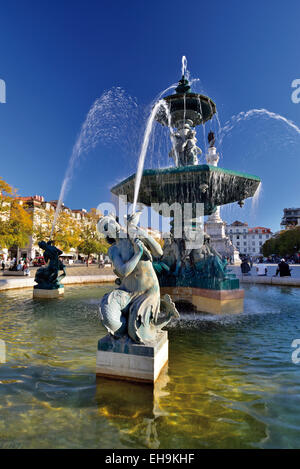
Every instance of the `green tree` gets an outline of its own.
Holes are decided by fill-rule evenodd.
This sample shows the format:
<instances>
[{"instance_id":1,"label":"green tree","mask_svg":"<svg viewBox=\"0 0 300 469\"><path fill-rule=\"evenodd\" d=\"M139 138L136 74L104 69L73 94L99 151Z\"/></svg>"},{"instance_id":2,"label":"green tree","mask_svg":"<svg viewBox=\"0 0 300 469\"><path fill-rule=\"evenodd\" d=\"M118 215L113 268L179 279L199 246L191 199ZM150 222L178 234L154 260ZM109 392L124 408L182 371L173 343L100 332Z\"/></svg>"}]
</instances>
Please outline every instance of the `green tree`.
<instances>
[{"instance_id":1,"label":"green tree","mask_svg":"<svg viewBox=\"0 0 300 469\"><path fill-rule=\"evenodd\" d=\"M101 253L106 254L108 250L109 246L103 235L100 234L97 230L97 224L102 215L96 211L93 207L87 215L86 225L80 234L81 241L78 246L78 251L83 254L88 256L88 261L91 254L97 254L97 255Z\"/></svg>"},{"instance_id":2,"label":"green tree","mask_svg":"<svg viewBox=\"0 0 300 469\"><path fill-rule=\"evenodd\" d=\"M79 222L73 218L69 212L62 210L57 219L52 236L55 245L57 246L65 252L69 252L72 247L76 249L81 240L80 235L82 228ZM41 217L40 223L36 224L34 231L34 235L37 242L44 240L47 241L50 239L52 226L54 218L54 213L45 211Z\"/></svg>"},{"instance_id":3,"label":"green tree","mask_svg":"<svg viewBox=\"0 0 300 469\"><path fill-rule=\"evenodd\" d=\"M300 250L300 228L298 225L297 227L290 229L282 231L276 236L265 242L262 248L263 255L267 257L271 255L271 254L275 254L281 256L290 256L294 254Z\"/></svg>"},{"instance_id":4,"label":"green tree","mask_svg":"<svg viewBox=\"0 0 300 469\"><path fill-rule=\"evenodd\" d=\"M10 248L16 246L24 247L29 241L29 237L32 233L32 219L30 214L26 210L26 204L23 204L22 201L17 198L17 191L11 186L5 182L3 178L0 178L0 221L1 219L0 228L0 246L3 248Z\"/></svg>"}]
</instances>

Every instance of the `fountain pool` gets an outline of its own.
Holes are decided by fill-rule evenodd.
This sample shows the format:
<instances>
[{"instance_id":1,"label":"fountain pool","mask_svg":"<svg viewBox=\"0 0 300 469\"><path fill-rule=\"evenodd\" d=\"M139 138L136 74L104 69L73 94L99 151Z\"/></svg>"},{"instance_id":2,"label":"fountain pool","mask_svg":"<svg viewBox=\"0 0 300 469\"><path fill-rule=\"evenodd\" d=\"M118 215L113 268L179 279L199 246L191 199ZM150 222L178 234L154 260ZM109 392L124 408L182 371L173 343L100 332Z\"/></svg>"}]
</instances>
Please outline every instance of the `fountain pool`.
<instances>
[{"instance_id":1,"label":"fountain pool","mask_svg":"<svg viewBox=\"0 0 300 469\"><path fill-rule=\"evenodd\" d=\"M300 366L292 362L292 341L300 336L300 288L245 285L245 310L243 314L220 317L190 313L182 314L180 321L169 327L170 349L169 367L156 384L153 403L151 386L128 383L95 378L95 349L99 338L107 334L98 319L98 306L100 297L114 286L95 286L67 287L64 298L49 301L33 300L31 290L0 292L0 338L6 343L6 363L0 363L0 448L258 448L299 448L300 417L298 412L300 396Z\"/></svg>"}]
</instances>

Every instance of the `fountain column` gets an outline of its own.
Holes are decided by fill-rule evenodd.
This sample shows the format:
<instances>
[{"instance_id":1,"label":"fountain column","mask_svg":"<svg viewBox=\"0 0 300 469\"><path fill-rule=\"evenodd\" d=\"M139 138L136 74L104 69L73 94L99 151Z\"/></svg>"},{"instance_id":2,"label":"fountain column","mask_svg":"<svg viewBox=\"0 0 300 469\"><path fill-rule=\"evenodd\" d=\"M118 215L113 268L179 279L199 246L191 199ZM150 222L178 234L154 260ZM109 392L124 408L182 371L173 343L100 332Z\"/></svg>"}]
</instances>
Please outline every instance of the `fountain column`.
<instances>
[{"instance_id":1,"label":"fountain column","mask_svg":"<svg viewBox=\"0 0 300 469\"><path fill-rule=\"evenodd\" d=\"M213 214L209 216L205 224L205 230L207 234L211 237L211 243L216 250L223 256L231 258L232 264L239 264L240 262L239 252L232 243L230 239L226 234L225 229L226 223L222 219L220 215L220 206L218 206L216 210ZM214 139L206 152L206 163L217 168L219 160L219 155L214 144Z\"/></svg>"}]
</instances>

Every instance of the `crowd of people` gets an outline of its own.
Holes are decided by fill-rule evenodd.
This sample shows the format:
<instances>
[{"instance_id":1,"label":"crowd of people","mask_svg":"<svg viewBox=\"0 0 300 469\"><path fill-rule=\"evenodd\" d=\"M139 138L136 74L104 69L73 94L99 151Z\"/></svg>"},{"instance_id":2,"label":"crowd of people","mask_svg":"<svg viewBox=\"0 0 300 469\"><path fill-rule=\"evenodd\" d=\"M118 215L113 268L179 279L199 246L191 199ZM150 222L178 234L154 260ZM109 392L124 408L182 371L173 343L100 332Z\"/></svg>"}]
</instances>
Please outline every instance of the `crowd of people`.
<instances>
[{"instance_id":1,"label":"crowd of people","mask_svg":"<svg viewBox=\"0 0 300 469\"><path fill-rule=\"evenodd\" d=\"M291 270L292 270L286 260L287 259L282 258L280 262L278 264L275 276L276 276L285 277L290 277L291 275ZM242 261L241 266L241 270L242 274L247 276L251 275L252 266L250 261L246 258L245 257ZM264 264L263 259L260 259L256 267L256 275L259 276L267 276L268 272L268 267Z\"/></svg>"},{"instance_id":2,"label":"crowd of people","mask_svg":"<svg viewBox=\"0 0 300 469\"><path fill-rule=\"evenodd\" d=\"M26 276L30 276L30 264L32 260L26 257L18 259L14 257L12 258L8 258L6 262L3 258L1 261L1 269L3 272L6 268L10 271L14 271L18 272L23 271Z\"/></svg>"}]
</instances>

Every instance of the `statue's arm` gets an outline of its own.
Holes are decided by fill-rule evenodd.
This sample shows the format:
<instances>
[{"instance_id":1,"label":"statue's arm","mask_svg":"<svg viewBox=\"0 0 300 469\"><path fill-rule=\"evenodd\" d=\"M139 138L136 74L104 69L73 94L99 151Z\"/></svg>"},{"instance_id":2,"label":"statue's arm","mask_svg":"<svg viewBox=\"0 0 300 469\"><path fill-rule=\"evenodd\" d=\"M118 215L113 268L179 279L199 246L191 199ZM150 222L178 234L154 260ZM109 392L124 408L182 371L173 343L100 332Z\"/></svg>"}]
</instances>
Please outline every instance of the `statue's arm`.
<instances>
[{"instance_id":1,"label":"statue's arm","mask_svg":"<svg viewBox=\"0 0 300 469\"><path fill-rule=\"evenodd\" d=\"M163 255L163 251L160 245L153 237L149 236L148 232L142 228L136 225L131 225L129 229L131 229L132 234L139 237L141 240L150 251L153 256L156 257L160 257Z\"/></svg>"},{"instance_id":2,"label":"statue's arm","mask_svg":"<svg viewBox=\"0 0 300 469\"><path fill-rule=\"evenodd\" d=\"M123 278L129 276L133 271L142 257L143 251L142 243L136 239L134 249L134 254L130 260L126 262L124 262L120 254L119 249L115 246L110 248L109 255L118 274Z\"/></svg>"},{"instance_id":3,"label":"statue's arm","mask_svg":"<svg viewBox=\"0 0 300 469\"><path fill-rule=\"evenodd\" d=\"M144 236L142 239L142 240L146 246L150 250L152 255L155 257L160 257L163 255L163 251L161 246L160 245L153 237L149 236L147 232L143 230L145 238Z\"/></svg>"}]
</instances>

